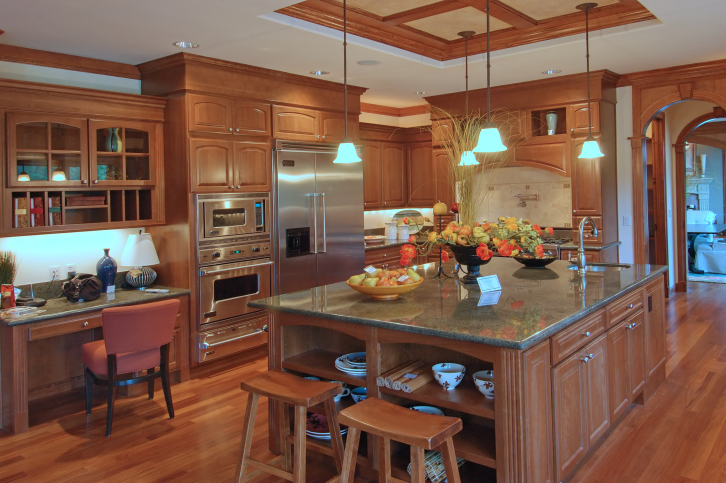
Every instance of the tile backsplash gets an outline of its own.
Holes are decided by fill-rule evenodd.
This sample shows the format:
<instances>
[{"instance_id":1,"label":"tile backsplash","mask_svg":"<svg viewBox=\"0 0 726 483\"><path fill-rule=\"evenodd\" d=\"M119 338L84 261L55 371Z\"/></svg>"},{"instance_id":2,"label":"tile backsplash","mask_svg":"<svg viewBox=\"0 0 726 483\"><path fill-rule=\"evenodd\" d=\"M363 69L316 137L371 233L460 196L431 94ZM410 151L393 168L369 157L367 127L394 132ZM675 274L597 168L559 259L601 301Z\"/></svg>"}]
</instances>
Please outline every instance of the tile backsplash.
<instances>
[{"instance_id":1,"label":"tile backsplash","mask_svg":"<svg viewBox=\"0 0 726 483\"><path fill-rule=\"evenodd\" d=\"M571 179L538 168L506 167L500 169L494 182L489 186L490 190L487 202L482 206L477 214L477 219L485 218L490 220L500 216L513 216L517 218L526 218L541 226L570 227L572 222ZM526 207L519 206L519 198L512 196L517 194L528 195L539 195L539 200L526 200Z\"/></svg>"}]
</instances>

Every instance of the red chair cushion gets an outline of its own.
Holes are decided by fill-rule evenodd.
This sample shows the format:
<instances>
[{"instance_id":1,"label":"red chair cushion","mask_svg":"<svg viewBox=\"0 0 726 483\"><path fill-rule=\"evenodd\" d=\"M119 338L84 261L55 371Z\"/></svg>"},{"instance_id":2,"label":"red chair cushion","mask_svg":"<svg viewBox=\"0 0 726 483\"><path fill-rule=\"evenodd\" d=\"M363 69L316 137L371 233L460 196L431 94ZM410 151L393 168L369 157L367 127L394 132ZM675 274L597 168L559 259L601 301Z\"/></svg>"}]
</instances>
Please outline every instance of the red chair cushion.
<instances>
[{"instance_id":1,"label":"red chair cushion","mask_svg":"<svg viewBox=\"0 0 726 483\"><path fill-rule=\"evenodd\" d=\"M117 374L122 374L146 370L150 368L157 368L160 364L160 347L150 349L138 352L117 354ZM88 367L94 374L101 375L106 375L108 371L107 353L104 340L99 340L82 345L82 358L84 365Z\"/></svg>"}]
</instances>

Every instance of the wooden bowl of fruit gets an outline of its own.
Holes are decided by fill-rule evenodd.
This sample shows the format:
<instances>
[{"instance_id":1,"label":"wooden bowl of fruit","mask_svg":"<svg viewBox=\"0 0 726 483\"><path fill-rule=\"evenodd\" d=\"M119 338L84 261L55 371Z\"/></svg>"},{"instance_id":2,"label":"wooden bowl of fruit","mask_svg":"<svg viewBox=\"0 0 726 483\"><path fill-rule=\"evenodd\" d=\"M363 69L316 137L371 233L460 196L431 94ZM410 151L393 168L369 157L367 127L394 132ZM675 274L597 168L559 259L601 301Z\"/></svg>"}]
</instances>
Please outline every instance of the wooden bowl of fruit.
<instances>
[{"instance_id":1,"label":"wooden bowl of fruit","mask_svg":"<svg viewBox=\"0 0 726 483\"><path fill-rule=\"evenodd\" d=\"M407 293L415 289L423 283L423 277L418 274L412 269L386 270L380 269L372 273L366 273L350 277L346 283L351 288L361 293L372 296L375 300L394 300L398 298L400 294Z\"/></svg>"}]
</instances>

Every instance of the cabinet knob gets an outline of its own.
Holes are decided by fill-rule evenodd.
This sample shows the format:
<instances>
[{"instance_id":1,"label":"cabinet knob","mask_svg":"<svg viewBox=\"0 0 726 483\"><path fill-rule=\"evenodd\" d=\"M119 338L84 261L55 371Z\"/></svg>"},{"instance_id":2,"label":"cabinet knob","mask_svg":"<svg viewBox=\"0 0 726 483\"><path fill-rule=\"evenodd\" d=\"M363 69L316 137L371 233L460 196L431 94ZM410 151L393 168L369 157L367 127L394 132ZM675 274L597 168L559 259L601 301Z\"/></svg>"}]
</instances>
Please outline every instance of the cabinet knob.
<instances>
[{"instance_id":1,"label":"cabinet knob","mask_svg":"<svg viewBox=\"0 0 726 483\"><path fill-rule=\"evenodd\" d=\"M387 202L384 201L384 205L387 205Z\"/></svg>"},{"instance_id":2,"label":"cabinet knob","mask_svg":"<svg viewBox=\"0 0 726 483\"><path fill-rule=\"evenodd\" d=\"M577 213L577 210L573 210L573 213Z\"/></svg>"},{"instance_id":3,"label":"cabinet knob","mask_svg":"<svg viewBox=\"0 0 726 483\"><path fill-rule=\"evenodd\" d=\"M325 139L327 137L324 135L323 134L322 139Z\"/></svg>"},{"instance_id":4,"label":"cabinet knob","mask_svg":"<svg viewBox=\"0 0 726 483\"><path fill-rule=\"evenodd\" d=\"M233 129L231 126L229 129L230 132L234 130Z\"/></svg>"},{"instance_id":5,"label":"cabinet knob","mask_svg":"<svg viewBox=\"0 0 726 483\"><path fill-rule=\"evenodd\" d=\"M630 309L634 308L634 303L633 305L632 303L628 305L629 310Z\"/></svg>"},{"instance_id":6,"label":"cabinet knob","mask_svg":"<svg viewBox=\"0 0 726 483\"><path fill-rule=\"evenodd\" d=\"M587 355L585 356L580 359L582 362L589 363L590 359Z\"/></svg>"},{"instance_id":7,"label":"cabinet knob","mask_svg":"<svg viewBox=\"0 0 726 483\"><path fill-rule=\"evenodd\" d=\"M86 184L88 184L88 181L84 179L84 180L81 181L81 183L85 185Z\"/></svg>"},{"instance_id":8,"label":"cabinet knob","mask_svg":"<svg viewBox=\"0 0 726 483\"><path fill-rule=\"evenodd\" d=\"M85 327L87 327L89 325L88 322L83 322L82 326Z\"/></svg>"},{"instance_id":9,"label":"cabinet knob","mask_svg":"<svg viewBox=\"0 0 726 483\"><path fill-rule=\"evenodd\" d=\"M236 128L235 131L238 132L241 130L238 128Z\"/></svg>"},{"instance_id":10,"label":"cabinet knob","mask_svg":"<svg viewBox=\"0 0 726 483\"><path fill-rule=\"evenodd\" d=\"M229 186L229 189L234 189L234 186Z\"/></svg>"},{"instance_id":11,"label":"cabinet knob","mask_svg":"<svg viewBox=\"0 0 726 483\"><path fill-rule=\"evenodd\" d=\"M317 139L320 139L322 137L319 135L317 135Z\"/></svg>"},{"instance_id":12,"label":"cabinet knob","mask_svg":"<svg viewBox=\"0 0 726 483\"><path fill-rule=\"evenodd\" d=\"M591 354L588 354L589 359L593 359L594 358L594 354L590 353Z\"/></svg>"},{"instance_id":13,"label":"cabinet knob","mask_svg":"<svg viewBox=\"0 0 726 483\"><path fill-rule=\"evenodd\" d=\"M588 331L587 331L582 334L582 335L586 337L590 337L591 335L592 334Z\"/></svg>"},{"instance_id":14,"label":"cabinet knob","mask_svg":"<svg viewBox=\"0 0 726 483\"><path fill-rule=\"evenodd\" d=\"M241 185L237 185L236 187L237 189L241 189Z\"/></svg>"},{"instance_id":15,"label":"cabinet knob","mask_svg":"<svg viewBox=\"0 0 726 483\"><path fill-rule=\"evenodd\" d=\"M94 180L93 183L94 184L98 184L98 180Z\"/></svg>"}]
</instances>

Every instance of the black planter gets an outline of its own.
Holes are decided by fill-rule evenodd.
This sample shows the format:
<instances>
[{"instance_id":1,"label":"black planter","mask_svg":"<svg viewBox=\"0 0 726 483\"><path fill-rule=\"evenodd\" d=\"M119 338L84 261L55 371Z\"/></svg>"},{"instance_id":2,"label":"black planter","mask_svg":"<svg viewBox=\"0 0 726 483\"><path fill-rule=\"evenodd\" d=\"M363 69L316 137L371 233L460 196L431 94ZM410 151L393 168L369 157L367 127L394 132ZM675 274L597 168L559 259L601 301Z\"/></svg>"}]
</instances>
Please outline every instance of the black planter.
<instances>
[{"instance_id":1,"label":"black planter","mask_svg":"<svg viewBox=\"0 0 726 483\"><path fill-rule=\"evenodd\" d=\"M477 279L480 275L480 266L488 263L491 259L484 261L476 253L477 247L469 246L447 245L451 250L457 262L461 265L466 265L468 273L460 280L466 284L477 284Z\"/></svg>"}]
</instances>

